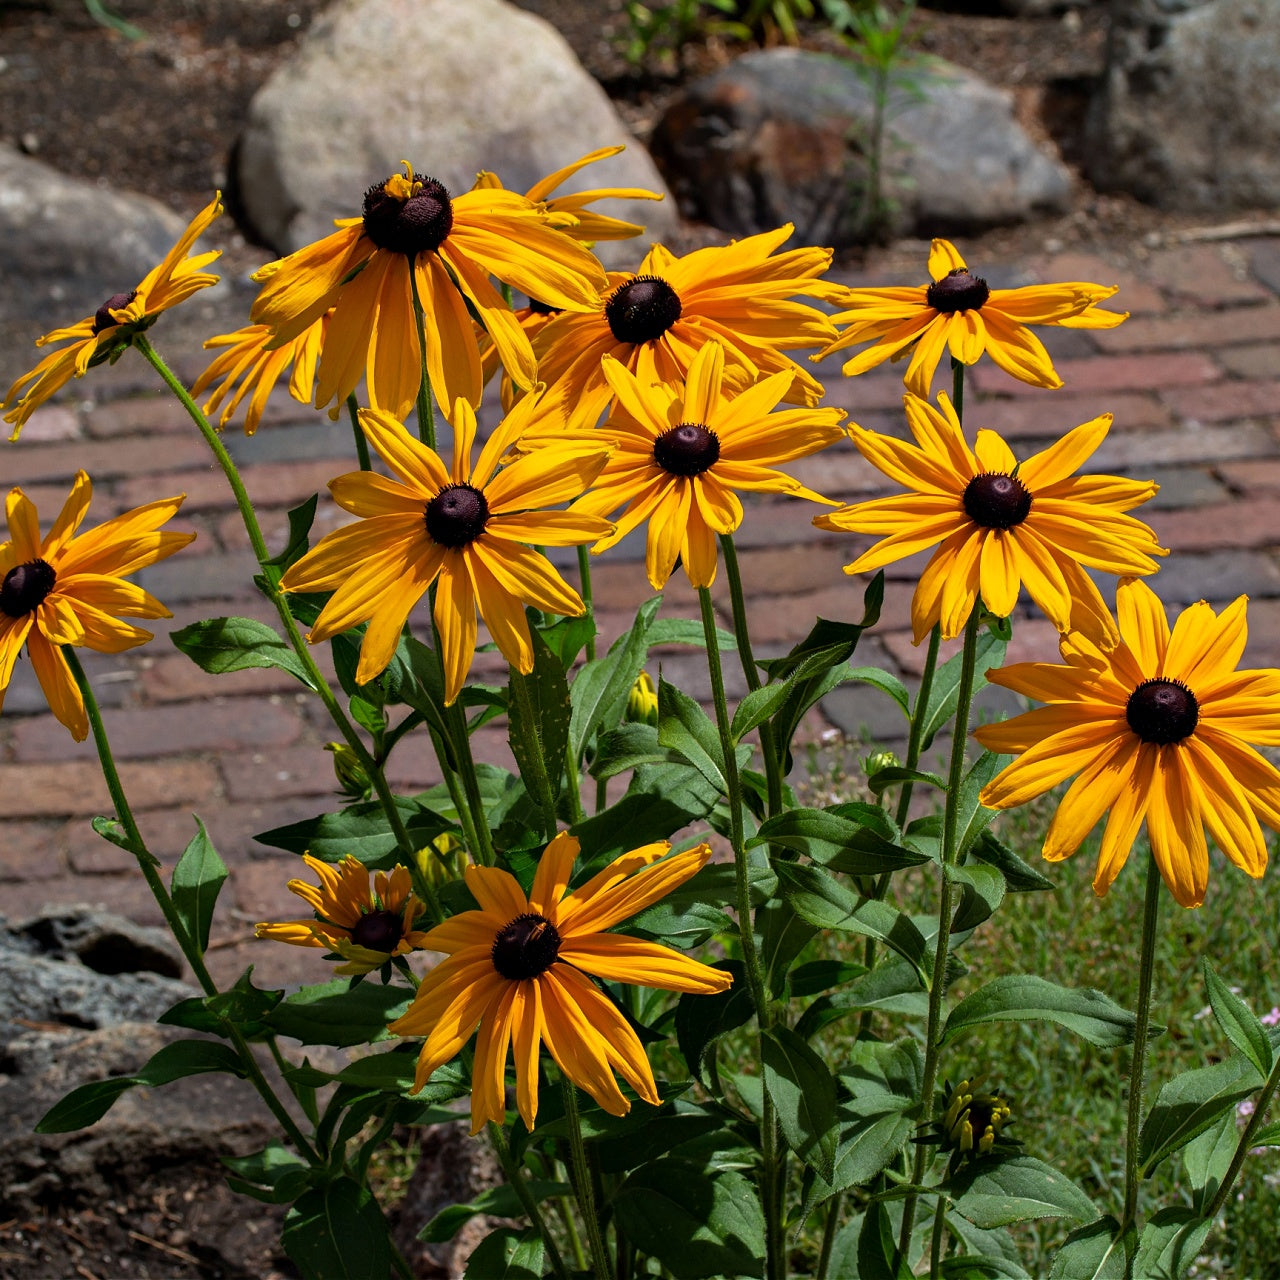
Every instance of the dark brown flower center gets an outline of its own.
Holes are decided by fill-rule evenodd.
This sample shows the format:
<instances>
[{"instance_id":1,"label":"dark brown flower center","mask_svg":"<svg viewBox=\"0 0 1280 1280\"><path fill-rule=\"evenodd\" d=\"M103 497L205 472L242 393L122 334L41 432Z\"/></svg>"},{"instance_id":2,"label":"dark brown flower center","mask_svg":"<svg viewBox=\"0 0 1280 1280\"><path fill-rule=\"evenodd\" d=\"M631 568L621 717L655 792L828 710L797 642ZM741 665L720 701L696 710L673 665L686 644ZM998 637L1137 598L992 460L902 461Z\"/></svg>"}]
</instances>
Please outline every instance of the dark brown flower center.
<instances>
[{"instance_id":1,"label":"dark brown flower center","mask_svg":"<svg viewBox=\"0 0 1280 1280\"><path fill-rule=\"evenodd\" d=\"M23 617L35 610L53 590L56 580L55 570L43 559L37 559L9 570L0 586L0 612L14 619Z\"/></svg>"},{"instance_id":2,"label":"dark brown flower center","mask_svg":"<svg viewBox=\"0 0 1280 1280\"><path fill-rule=\"evenodd\" d=\"M951 271L942 279L931 284L926 291L926 299L929 306L940 312L949 313L980 309L988 300L990 291L985 280L974 276L965 268L958 268Z\"/></svg>"},{"instance_id":3,"label":"dark brown flower center","mask_svg":"<svg viewBox=\"0 0 1280 1280\"><path fill-rule=\"evenodd\" d=\"M963 506L966 513L975 523L983 527L1006 530L1017 526L1027 518L1032 506L1032 495L1015 476L1002 473L983 473L973 478L966 487L963 497Z\"/></svg>"},{"instance_id":4,"label":"dark brown flower center","mask_svg":"<svg viewBox=\"0 0 1280 1280\"><path fill-rule=\"evenodd\" d=\"M615 290L606 303L605 315L613 335L620 343L639 344L658 339L670 329L682 315L681 299L666 281L654 276L639 276Z\"/></svg>"},{"instance_id":5,"label":"dark brown flower center","mask_svg":"<svg viewBox=\"0 0 1280 1280\"><path fill-rule=\"evenodd\" d=\"M364 233L380 248L414 257L419 253L437 250L450 233L453 223L451 199L444 185L432 177L403 178L398 175L384 183L375 185L366 192L363 204Z\"/></svg>"},{"instance_id":6,"label":"dark brown flower center","mask_svg":"<svg viewBox=\"0 0 1280 1280\"><path fill-rule=\"evenodd\" d=\"M697 476L708 470L720 458L720 442L715 432L700 424L685 423L666 431L655 440L653 448L654 461L670 474L687 477Z\"/></svg>"},{"instance_id":7,"label":"dark brown flower center","mask_svg":"<svg viewBox=\"0 0 1280 1280\"><path fill-rule=\"evenodd\" d=\"M120 323L112 316L111 312L125 307L137 297L137 290L132 290L126 293L118 293L111 296L98 309L95 314L92 333L96 335L108 328Z\"/></svg>"},{"instance_id":8,"label":"dark brown flower center","mask_svg":"<svg viewBox=\"0 0 1280 1280\"><path fill-rule=\"evenodd\" d=\"M468 484L454 484L443 489L425 508L425 523L429 535L436 544L450 548L461 548L473 542L483 531L489 515L489 508L483 493Z\"/></svg>"},{"instance_id":9,"label":"dark brown flower center","mask_svg":"<svg viewBox=\"0 0 1280 1280\"><path fill-rule=\"evenodd\" d=\"M1199 713L1198 701L1190 689L1180 681L1162 678L1154 678L1141 683L1131 694L1126 705L1126 719L1133 732L1145 743L1168 745L1180 742L1192 734L1198 723Z\"/></svg>"},{"instance_id":10,"label":"dark brown flower center","mask_svg":"<svg viewBox=\"0 0 1280 1280\"><path fill-rule=\"evenodd\" d=\"M496 935L491 954L494 969L504 978L513 981L535 978L551 967L557 960L561 937L554 926L540 914L529 913L518 916Z\"/></svg>"},{"instance_id":11,"label":"dark brown flower center","mask_svg":"<svg viewBox=\"0 0 1280 1280\"><path fill-rule=\"evenodd\" d=\"M351 930L350 935L352 943L369 950L389 954L395 951L403 936L403 919L400 913L384 909L365 913Z\"/></svg>"}]
</instances>

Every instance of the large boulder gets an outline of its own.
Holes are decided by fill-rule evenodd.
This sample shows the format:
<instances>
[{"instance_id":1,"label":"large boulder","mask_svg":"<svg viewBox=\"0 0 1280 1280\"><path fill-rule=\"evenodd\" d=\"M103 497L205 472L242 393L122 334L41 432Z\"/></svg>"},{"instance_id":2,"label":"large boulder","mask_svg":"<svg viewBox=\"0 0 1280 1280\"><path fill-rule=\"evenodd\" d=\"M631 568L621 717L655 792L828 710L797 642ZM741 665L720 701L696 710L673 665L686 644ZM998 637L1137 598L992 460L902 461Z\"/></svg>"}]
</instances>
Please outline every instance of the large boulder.
<instances>
[{"instance_id":1,"label":"large boulder","mask_svg":"<svg viewBox=\"0 0 1280 1280\"><path fill-rule=\"evenodd\" d=\"M1086 175L1100 188L1126 191L1160 207L1214 213L1233 208L1280 206L1280 7L1275 0L1117 0L1113 7L1108 63L1100 89L1090 107L1085 154Z\"/></svg>"},{"instance_id":2,"label":"large boulder","mask_svg":"<svg viewBox=\"0 0 1280 1280\"><path fill-rule=\"evenodd\" d=\"M561 188L566 192L613 185L665 191L653 163L628 132L599 85L587 74L564 39L544 20L497 0L340 0L309 32L294 58L279 69L253 99L238 150L238 179L242 204L257 231L279 252L289 252L332 231L332 219L357 215L365 189L400 169L402 158L444 183L454 194L470 188L479 169L493 170L508 188L523 192L547 174L600 147L627 144L623 154L590 166ZM652 238L661 239L675 226L676 212L670 201L608 201L600 211L647 225ZM632 242L621 242L628 261L643 252Z\"/></svg>"},{"instance_id":3,"label":"large boulder","mask_svg":"<svg viewBox=\"0 0 1280 1280\"><path fill-rule=\"evenodd\" d=\"M720 71L694 82L664 115L652 140L653 151L689 212L740 236L795 222L799 243L846 245L864 238L863 208L874 97L865 76L851 60L787 48L748 53ZM897 234L971 231L1066 207L1070 176L1059 161L1039 150L1014 119L1011 97L970 73L935 59L913 68L908 84L891 92L882 162L887 229Z\"/></svg>"}]
</instances>

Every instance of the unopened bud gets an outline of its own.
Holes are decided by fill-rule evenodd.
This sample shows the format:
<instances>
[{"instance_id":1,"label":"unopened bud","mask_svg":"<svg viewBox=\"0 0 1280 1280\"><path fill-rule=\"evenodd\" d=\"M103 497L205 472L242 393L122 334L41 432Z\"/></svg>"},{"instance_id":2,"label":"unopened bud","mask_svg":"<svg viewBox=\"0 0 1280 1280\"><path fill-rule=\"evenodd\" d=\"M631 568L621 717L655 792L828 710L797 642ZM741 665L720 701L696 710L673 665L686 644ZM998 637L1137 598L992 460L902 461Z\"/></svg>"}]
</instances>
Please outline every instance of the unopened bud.
<instances>
[{"instance_id":1,"label":"unopened bud","mask_svg":"<svg viewBox=\"0 0 1280 1280\"><path fill-rule=\"evenodd\" d=\"M648 724L654 726L658 725L658 698L654 684L647 672L641 671L629 693L625 718L627 722Z\"/></svg>"},{"instance_id":2,"label":"unopened bud","mask_svg":"<svg viewBox=\"0 0 1280 1280\"><path fill-rule=\"evenodd\" d=\"M868 778L884 770L901 767L901 760L895 752L886 749L875 752L866 757L864 764L864 771Z\"/></svg>"},{"instance_id":3,"label":"unopened bud","mask_svg":"<svg viewBox=\"0 0 1280 1280\"><path fill-rule=\"evenodd\" d=\"M332 754L335 776L342 794L355 799L363 799L368 797L372 790L372 785L356 752L347 744L336 742L325 743L325 749Z\"/></svg>"}]
</instances>

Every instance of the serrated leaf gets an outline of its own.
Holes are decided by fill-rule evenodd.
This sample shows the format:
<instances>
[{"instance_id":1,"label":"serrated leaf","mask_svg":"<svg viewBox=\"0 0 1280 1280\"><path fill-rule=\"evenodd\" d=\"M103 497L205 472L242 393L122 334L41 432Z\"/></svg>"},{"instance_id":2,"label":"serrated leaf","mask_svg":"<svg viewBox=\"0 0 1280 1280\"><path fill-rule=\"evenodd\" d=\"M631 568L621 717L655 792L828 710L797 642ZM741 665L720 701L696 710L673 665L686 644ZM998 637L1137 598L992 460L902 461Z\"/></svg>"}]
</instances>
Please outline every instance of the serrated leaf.
<instances>
[{"instance_id":1,"label":"serrated leaf","mask_svg":"<svg viewBox=\"0 0 1280 1280\"><path fill-rule=\"evenodd\" d=\"M1185 1072L1163 1085L1142 1126L1139 1141L1139 1158L1144 1177L1164 1159L1210 1127L1258 1087L1262 1081L1255 1066L1244 1057L1235 1055L1223 1062Z\"/></svg>"},{"instance_id":2,"label":"serrated leaf","mask_svg":"<svg viewBox=\"0 0 1280 1280\"><path fill-rule=\"evenodd\" d=\"M306 1280L367 1280L391 1275L392 1255L388 1226L369 1188L345 1176L301 1195L285 1217L280 1243Z\"/></svg>"},{"instance_id":3,"label":"serrated leaf","mask_svg":"<svg viewBox=\"0 0 1280 1280\"><path fill-rule=\"evenodd\" d=\"M697 702L660 677L658 686L659 714L658 736L661 745L677 752L723 794L727 794L726 767L717 728Z\"/></svg>"},{"instance_id":4,"label":"serrated leaf","mask_svg":"<svg viewBox=\"0 0 1280 1280\"><path fill-rule=\"evenodd\" d=\"M419 1232L417 1238L428 1243L441 1243L452 1239L463 1226L474 1217L483 1214L500 1218L517 1218L525 1216L521 1199L510 1184L501 1183L482 1191L469 1202L448 1205L437 1213ZM536 1202L560 1196L572 1195L572 1187L566 1183L535 1179L525 1183Z\"/></svg>"},{"instance_id":5,"label":"serrated leaf","mask_svg":"<svg viewBox=\"0 0 1280 1280\"><path fill-rule=\"evenodd\" d=\"M760 1039L765 1090L773 1102L778 1122L788 1146L829 1183L833 1178L835 1155L835 1083L824 1062L806 1042L785 1026L777 1026L765 1032Z\"/></svg>"},{"instance_id":6,"label":"serrated leaf","mask_svg":"<svg viewBox=\"0 0 1280 1280\"><path fill-rule=\"evenodd\" d=\"M884 692L899 706L907 720L910 721L910 693L901 680L896 676L882 669L873 667L856 667L849 671L848 678L855 682L868 684Z\"/></svg>"},{"instance_id":7,"label":"serrated leaf","mask_svg":"<svg viewBox=\"0 0 1280 1280\"><path fill-rule=\"evenodd\" d=\"M957 709L964 654L958 651L953 657L939 666L935 672L922 732L921 751L928 751L938 731L953 718ZM1008 643L988 630L982 630L977 636L972 694L976 695L986 684L985 672L990 668L1000 666Z\"/></svg>"},{"instance_id":8,"label":"serrated leaf","mask_svg":"<svg viewBox=\"0 0 1280 1280\"><path fill-rule=\"evenodd\" d=\"M1236 1151L1239 1137L1236 1126L1236 1113L1232 1110L1223 1115L1216 1125L1211 1126L1185 1146L1181 1153L1182 1163L1194 1195L1196 1209L1202 1213L1216 1194Z\"/></svg>"},{"instance_id":9,"label":"serrated leaf","mask_svg":"<svg viewBox=\"0 0 1280 1280\"><path fill-rule=\"evenodd\" d=\"M388 870L398 862L406 861L380 801L368 801L349 806L337 812L322 814L264 832L254 837L260 843L299 854L308 853L322 861L336 863L348 855L358 858L366 868ZM417 848L425 847L441 834L457 830L450 822L417 800L397 796L395 803L409 835Z\"/></svg>"},{"instance_id":10,"label":"serrated leaf","mask_svg":"<svg viewBox=\"0 0 1280 1280\"><path fill-rule=\"evenodd\" d=\"M741 961L719 961L711 967L732 973L734 980L733 985L725 991L707 995L688 993L681 995L675 1011L674 1024L678 1046L690 1071L704 1086L713 1087L714 1073L712 1069L715 1045L720 1037L750 1021L755 1012Z\"/></svg>"},{"instance_id":11,"label":"serrated leaf","mask_svg":"<svg viewBox=\"0 0 1280 1280\"><path fill-rule=\"evenodd\" d=\"M995 868L980 863L968 866L951 864L945 865L943 871L948 879L961 886L961 896L952 918L950 932L954 934L972 930L992 916L1004 899L1005 885L1003 877Z\"/></svg>"},{"instance_id":12,"label":"serrated leaf","mask_svg":"<svg viewBox=\"0 0 1280 1280\"><path fill-rule=\"evenodd\" d=\"M1158 1210L1146 1224L1139 1239L1132 1275L1157 1280L1182 1280L1201 1251L1213 1224L1186 1207L1178 1206Z\"/></svg>"},{"instance_id":13,"label":"serrated leaf","mask_svg":"<svg viewBox=\"0 0 1280 1280\"><path fill-rule=\"evenodd\" d=\"M644 764L679 762L682 757L659 742L657 726L638 723L627 723L614 730L601 733L590 769L591 776L601 780L630 772Z\"/></svg>"},{"instance_id":14,"label":"serrated leaf","mask_svg":"<svg viewBox=\"0 0 1280 1280\"><path fill-rule=\"evenodd\" d=\"M199 817L195 817L198 830L186 847L174 869L171 880L171 893L174 907L190 938L201 955L207 950L211 924L219 892L229 873L209 838L206 827Z\"/></svg>"},{"instance_id":15,"label":"serrated leaf","mask_svg":"<svg viewBox=\"0 0 1280 1280\"><path fill-rule=\"evenodd\" d=\"M1009 892L1053 891L1056 887L1052 881L1034 869L999 839L988 829L981 832L969 851L970 857L996 868L1003 875Z\"/></svg>"},{"instance_id":16,"label":"serrated leaf","mask_svg":"<svg viewBox=\"0 0 1280 1280\"><path fill-rule=\"evenodd\" d=\"M940 1043L945 1044L964 1029L993 1022L1040 1020L1058 1023L1099 1047L1114 1047L1132 1042L1136 1018L1100 992L1090 989L1062 987L1036 975L1003 975L987 983L960 1002L949 1014Z\"/></svg>"},{"instance_id":17,"label":"serrated leaf","mask_svg":"<svg viewBox=\"0 0 1280 1280\"><path fill-rule=\"evenodd\" d=\"M352 982L340 977L325 983L304 987L290 994L266 1015L265 1022L276 1034L288 1036L308 1045L353 1046L387 1038L386 1024L406 1011L413 994L400 986L384 985L375 981Z\"/></svg>"},{"instance_id":18,"label":"serrated leaf","mask_svg":"<svg viewBox=\"0 0 1280 1280\"><path fill-rule=\"evenodd\" d=\"M537 1228L521 1229L501 1226L483 1239L468 1258L463 1280L541 1280L546 1273L545 1247Z\"/></svg>"},{"instance_id":19,"label":"serrated leaf","mask_svg":"<svg viewBox=\"0 0 1280 1280\"><path fill-rule=\"evenodd\" d=\"M1231 1041L1249 1060L1264 1078L1269 1074L1274 1058L1273 1048L1266 1030L1244 1001L1219 977L1206 958L1203 963L1204 976L1211 1009L1219 1026Z\"/></svg>"},{"instance_id":20,"label":"serrated leaf","mask_svg":"<svg viewBox=\"0 0 1280 1280\"><path fill-rule=\"evenodd\" d=\"M804 855L830 869L853 875L876 875L923 863L928 858L896 843L894 825L881 807L869 805L844 805L835 810L809 809L789 809L765 821L753 842L779 846Z\"/></svg>"},{"instance_id":21,"label":"serrated leaf","mask_svg":"<svg viewBox=\"0 0 1280 1280\"><path fill-rule=\"evenodd\" d=\"M1065 1218L1083 1222L1093 1220L1097 1212L1088 1196L1063 1174L1045 1163L1028 1156L1016 1156L998 1161L983 1160L962 1167L949 1181L948 1190L955 1202L956 1211L980 1227L991 1228L1005 1226L1017 1222L1051 1218Z\"/></svg>"},{"instance_id":22,"label":"serrated leaf","mask_svg":"<svg viewBox=\"0 0 1280 1280\"><path fill-rule=\"evenodd\" d=\"M294 650L270 626L252 619L239 617L225 617L196 622L171 634L171 641L205 672L219 674L255 668L274 668L286 671L308 687L314 689L310 675Z\"/></svg>"},{"instance_id":23,"label":"serrated leaf","mask_svg":"<svg viewBox=\"0 0 1280 1280\"><path fill-rule=\"evenodd\" d=\"M508 740L526 787L536 799L539 793L533 779L544 772L553 797L558 797L562 786L569 734L570 706L569 691L564 668L534 627L530 630L534 659L533 670L526 676L512 671L511 682L522 681L528 703L513 691L508 710ZM543 820L554 822L554 814Z\"/></svg>"},{"instance_id":24,"label":"serrated leaf","mask_svg":"<svg viewBox=\"0 0 1280 1280\"><path fill-rule=\"evenodd\" d=\"M1071 1233L1061 1247L1055 1251L1050 1272L1050 1280L1125 1280L1126 1254L1119 1223L1113 1216L1106 1216L1077 1229Z\"/></svg>"}]
</instances>

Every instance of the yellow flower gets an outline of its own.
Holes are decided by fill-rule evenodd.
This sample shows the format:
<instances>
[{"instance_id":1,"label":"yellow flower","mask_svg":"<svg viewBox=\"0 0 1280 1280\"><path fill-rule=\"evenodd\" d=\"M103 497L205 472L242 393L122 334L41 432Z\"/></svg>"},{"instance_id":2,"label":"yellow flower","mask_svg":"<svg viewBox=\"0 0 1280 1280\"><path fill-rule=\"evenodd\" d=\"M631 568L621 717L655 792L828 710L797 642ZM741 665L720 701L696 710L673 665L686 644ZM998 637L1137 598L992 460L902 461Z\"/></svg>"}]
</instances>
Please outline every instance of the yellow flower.
<instances>
[{"instance_id":1,"label":"yellow flower","mask_svg":"<svg viewBox=\"0 0 1280 1280\"><path fill-rule=\"evenodd\" d=\"M573 617L584 613L583 602L535 547L577 545L604 536L613 526L595 516L545 509L577 497L597 475L609 454L607 440L548 446L498 469L500 462L541 410L538 396L528 396L495 431L471 466L476 417L466 400L457 401L452 469L389 415L363 409L359 417L365 436L393 473L393 479L369 472L348 473L329 483L335 502L361 519L330 534L286 572L281 585L285 591L334 591L309 633L315 643L367 621L355 679L370 682L389 665L408 614L436 580L434 616L440 632L447 702L456 700L470 667L477 637L477 608L507 662L525 674L533 669L533 649L523 605Z\"/></svg>"},{"instance_id":2,"label":"yellow flower","mask_svg":"<svg viewBox=\"0 0 1280 1280\"><path fill-rule=\"evenodd\" d=\"M601 368L604 356L611 356L635 374L642 384L682 382L704 344L714 339L724 347L729 384L741 391L763 376L784 371L790 375L784 397L792 403L814 406L823 396L823 386L782 352L829 342L837 333L824 312L791 300L796 294L825 299L834 287L818 279L830 264L831 250L807 247L770 256L793 232L790 225L724 246L707 247L679 258L655 244L636 273L609 273L607 292L588 313L562 315L539 330L535 342L540 379L563 400L572 418L593 426L613 394Z\"/></svg>"},{"instance_id":3,"label":"yellow flower","mask_svg":"<svg viewBox=\"0 0 1280 1280\"><path fill-rule=\"evenodd\" d=\"M717 573L716 535L732 533L745 515L736 491L772 491L826 503L825 499L773 466L815 452L840 439L843 410L831 408L771 412L787 392L791 375L779 372L735 396L727 393L725 350L714 339L705 344L692 361L687 383L646 385L616 360L606 356L602 372L619 406L605 427L619 445L594 486L572 508L602 516L626 504L612 533L592 547L596 553L609 548L644 521L648 521L646 564L651 586L661 591L680 556L692 586L709 588Z\"/></svg>"},{"instance_id":4,"label":"yellow flower","mask_svg":"<svg viewBox=\"0 0 1280 1280\"><path fill-rule=\"evenodd\" d=\"M37 347L53 343L71 343L46 356L37 366L20 377L11 387L0 408L9 408L4 420L15 426L10 439L16 440L32 412L74 377L80 378L90 366L118 352L136 335L151 325L159 314L181 303L197 291L216 283L219 278L202 270L221 255L213 250L188 258L189 250L223 209L220 194L193 219L169 253L131 292L114 294L93 315L65 328L57 329L36 340Z\"/></svg>"},{"instance_id":5,"label":"yellow flower","mask_svg":"<svg viewBox=\"0 0 1280 1280\"><path fill-rule=\"evenodd\" d=\"M292 366L289 387L290 395L299 403L309 403L313 395L317 363L323 345L328 318L327 312L291 341L280 345L275 345L273 331L266 325L251 324L231 333L213 337L203 344L206 349L226 348L201 374L190 391L194 399L216 381L221 383L202 407L210 415L226 400L218 425L221 430L229 424L245 396L250 395L243 425L245 436L256 433L269 396L276 382Z\"/></svg>"},{"instance_id":6,"label":"yellow flower","mask_svg":"<svg viewBox=\"0 0 1280 1280\"><path fill-rule=\"evenodd\" d=\"M643 234L644 226L589 211L586 206L607 198L662 201L663 195L641 188L601 188L553 197L551 193L580 170L590 164L618 155L626 149L622 144L591 151L574 162L543 178L525 193L525 198L551 213L570 214L575 222L562 228L563 233L574 239L588 243L626 239ZM474 189L503 189L500 179L489 170L478 173Z\"/></svg>"},{"instance_id":7,"label":"yellow flower","mask_svg":"<svg viewBox=\"0 0 1280 1280\"><path fill-rule=\"evenodd\" d=\"M159 500L120 515L76 537L76 532L87 512L93 491L88 475L79 470L60 514L42 540L36 507L19 488L11 489L5 502L10 539L0 545L0 707L24 642L34 671L53 713L78 742L86 738L89 726L83 700L60 646L74 645L114 654L146 643L153 633L120 621L115 615L145 618L171 617L170 611L143 589L123 578L173 554L192 541L195 533L159 532L159 527L176 513L185 495Z\"/></svg>"},{"instance_id":8,"label":"yellow flower","mask_svg":"<svg viewBox=\"0 0 1280 1280\"><path fill-rule=\"evenodd\" d=\"M1182 611L1171 632L1163 604L1143 582L1125 579L1116 593L1120 643L1105 654L1077 634L1062 639L1064 665L1027 663L987 672L987 679L1050 705L975 731L976 739L993 753L1021 754L981 792L980 803L998 810L1022 804L1077 773L1053 819L1042 851L1053 862L1070 856L1108 809L1093 889L1105 895L1123 864L1145 817L1153 857L1174 897L1184 907L1200 906L1207 887L1208 859L1204 825L1226 857L1255 879L1264 873L1268 854L1258 819L1280 830L1280 773L1254 746L1280 746L1280 669L1235 670L1247 643L1246 597L1241 596L1218 615L1203 601Z\"/></svg>"},{"instance_id":9,"label":"yellow flower","mask_svg":"<svg viewBox=\"0 0 1280 1280\"><path fill-rule=\"evenodd\" d=\"M1081 565L1120 575L1145 575L1159 568L1151 556L1165 555L1150 527L1123 513L1154 496L1158 485L1102 475L1073 475L1103 441L1113 418L1107 414L1074 428L1052 446L1019 463L998 433L981 429L971 452L948 397L939 394L940 410L909 394L903 404L917 447L854 426L849 433L859 451L881 471L913 492L859 503L814 518L818 527L886 536L846 568L845 573L866 573L940 543L922 575L912 601L913 640L918 644L939 621L946 640L963 630L979 594L988 611L1003 618L1011 613L1023 586L1060 631L1079 629L1107 648L1117 639L1113 620L1096 586Z\"/></svg>"},{"instance_id":10,"label":"yellow flower","mask_svg":"<svg viewBox=\"0 0 1280 1280\"><path fill-rule=\"evenodd\" d=\"M505 1075L509 1046L514 1052L517 1106L526 1127L533 1129L538 1109L539 1046L543 1040L563 1075L590 1094L611 1115L625 1115L631 1107L614 1078L618 1071L643 1100L656 1105L660 1100L644 1049L634 1031L593 978L686 992L713 994L731 986L731 976L661 945L610 932L618 924L653 904L692 877L711 857L706 843L668 858L669 844L661 841L624 854L584 884L566 894L579 841L563 832L546 847L527 898L516 879L502 869L468 866L465 880L481 909L462 912L429 931L423 946L449 955L425 977L409 1010L388 1028L399 1036L424 1037L413 1088L422 1089L437 1068L458 1054L478 1026L471 1104L473 1134L490 1121L501 1125L505 1118Z\"/></svg>"},{"instance_id":11,"label":"yellow flower","mask_svg":"<svg viewBox=\"0 0 1280 1280\"><path fill-rule=\"evenodd\" d=\"M1117 293L1118 287L1076 282L990 290L984 280L971 274L955 247L944 239L934 239L929 258L930 284L914 287L850 288L832 300L846 308L831 319L850 326L813 360L873 339L875 344L843 364L844 375L854 376L912 351L904 382L911 393L927 400L938 363L945 349L966 366L976 363L985 351L1001 369L1023 382L1052 389L1062 385L1045 348L1026 326L1045 325L1079 328L1113 328L1129 315L1103 310L1095 304Z\"/></svg>"},{"instance_id":12,"label":"yellow flower","mask_svg":"<svg viewBox=\"0 0 1280 1280\"><path fill-rule=\"evenodd\" d=\"M565 311L591 309L606 278L595 257L558 229L572 222L571 214L549 214L524 197L501 189L478 189L453 197L437 179L416 175L406 161L407 175L395 175L368 189L360 218L338 220L339 231L255 273L263 285L251 311L251 321L272 327L277 344L289 343L332 308L316 391L317 408L346 398L365 374L370 405L402 419L411 409L420 386L420 360L410 281L412 269L424 311L427 372L433 391L448 416L459 397L477 406L482 392L481 357L468 305L472 306L517 385L530 388L536 380L536 363L528 338L490 279L490 275Z\"/></svg>"},{"instance_id":13,"label":"yellow flower","mask_svg":"<svg viewBox=\"0 0 1280 1280\"><path fill-rule=\"evenodd\" d=\"M389 873L377 871L370 886L370 873L355 856L345 856L336 868L308 854L302 858L319 879L319 887L296 878L289 881L287 887L313 908L315 919L256 924L254 936L302 946L320 947L339 954L347 962L335 969L337 974L364 974L378 968L393 958L421 948L428 935L412 926L423 905L411 892L410 870L399 864Z\"/></svg>"}]
</instances>

